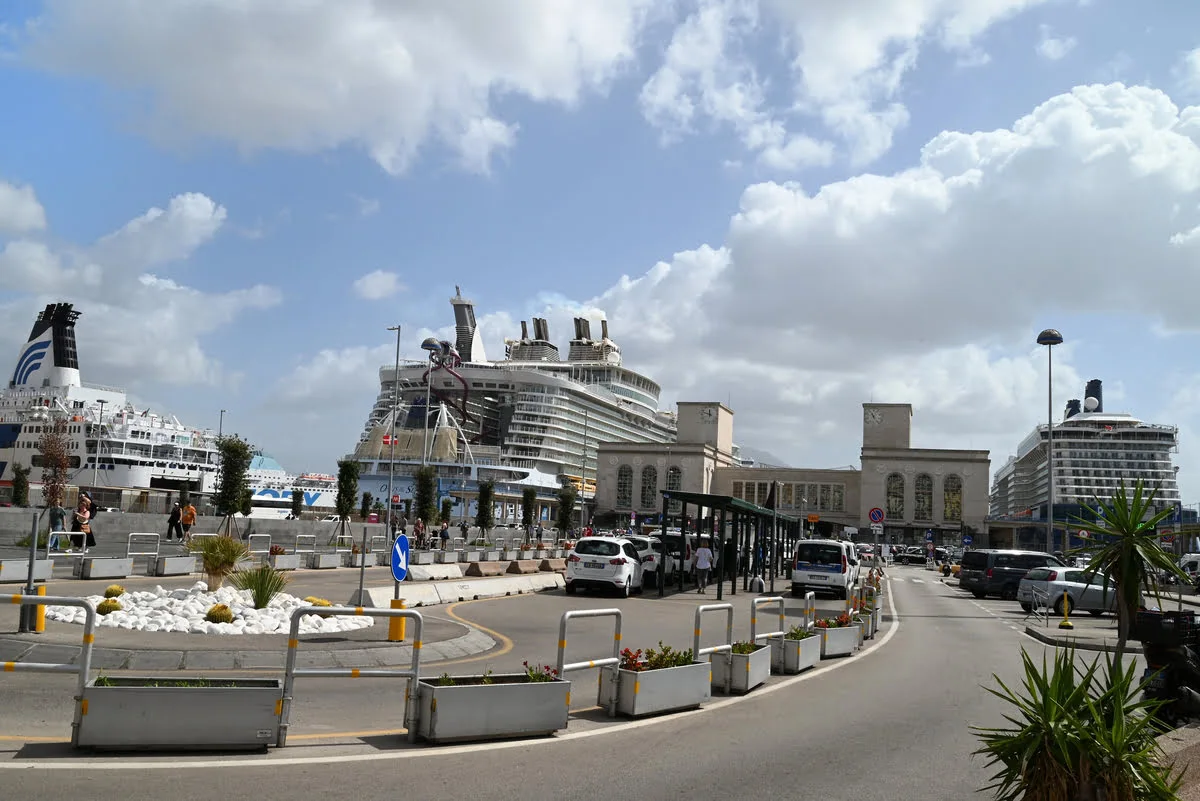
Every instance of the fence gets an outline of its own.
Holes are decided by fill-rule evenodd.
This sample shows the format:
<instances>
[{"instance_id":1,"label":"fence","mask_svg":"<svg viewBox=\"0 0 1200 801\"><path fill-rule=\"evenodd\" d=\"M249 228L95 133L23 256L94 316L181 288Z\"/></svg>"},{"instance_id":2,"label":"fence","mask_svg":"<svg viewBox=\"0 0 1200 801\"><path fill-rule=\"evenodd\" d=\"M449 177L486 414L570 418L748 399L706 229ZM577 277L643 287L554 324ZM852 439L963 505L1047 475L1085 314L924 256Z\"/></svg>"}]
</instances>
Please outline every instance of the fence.
<instances>
[{"instance_id":1,"label":"fence","mask_svg":"<svg viewBox=\"0 0 1200 801\"><path fill-rule=\"evenodd\" d=\"M135 560L140 557L148 557L147 571L151 572L160 552L160 535L156 533L130 533L127 537L126 558ZM143 550L134 550L136 539L137 543Z\"/></svg>"},{"instance_id":2,"label":"fence","mask_svg":"<svg viewBox=\"0 0 1200 801\"><path fill-rule=\"evenodd\" d=\"M717 653L724 653L732 664L733 629L734 623L734 610L732 604L727 603L703 605L696 608L695 616L693 658L699 662L701 656ZM725 643L701 649L702 629L702 618L706 612L725 611L727 616L726 633ZM725 691L728 695L731 691L731 683L732 669L726 672L726 682Z\"/></svg>"},{"instance_id":3,"label":"fence","mask_svg":"<svg viewBox=\"0 0 1200 801\"><path fill-rule=\"evenodd\" d=\"M557 671L560 679L569 671L597 668L611 667L615 683L620 663L620 658L622 623L622 613L620 609L611 608L607 609L569 611L563 614L560 620L557 659ZM567 625L571 619L597 618L598 617L615 617L612 657L573 663L565 663L565 653L567 645ZM614 693L608 704L608 716L615 717L617 700Z\"/></svg>"},{"instance_id":4,"label":"fence","mask_svg":"<svg viewBox=\"0 0 1200 801\"><path fill-rule=\"evenodd\" d=\"M751 642L757 644L760 639L782 638L786 632L786 614L784 598L779 596L753 598L751 602ZM778 606L778 630L757 634L757 625L759 608L768 605Z\"/></svg>"}]
</instances>

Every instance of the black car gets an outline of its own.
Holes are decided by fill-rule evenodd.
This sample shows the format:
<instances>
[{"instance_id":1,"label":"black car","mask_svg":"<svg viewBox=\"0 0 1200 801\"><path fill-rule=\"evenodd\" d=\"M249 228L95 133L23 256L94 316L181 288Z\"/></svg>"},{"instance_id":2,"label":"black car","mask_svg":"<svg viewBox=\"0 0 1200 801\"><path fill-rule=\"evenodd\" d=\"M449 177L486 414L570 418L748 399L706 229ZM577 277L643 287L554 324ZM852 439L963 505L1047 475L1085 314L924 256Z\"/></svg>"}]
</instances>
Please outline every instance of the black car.
<instances>
[{"instance_id":1,"label":"black car","mask_svg":"<svg viewBox=\"0 0 1200 801\"><path fill-rule=\"evenodd\" d=\"M1065 567L1064 563L1054 556L1045 552L1016 550L981 549L968 551L963 554L959 576L960 587L971 592L977 598L982 599L989 595L996 595L1007 600L1016 599L1020 581L1028 571L1039 567L1052 566Z\"/></svg>"}]
</instances>

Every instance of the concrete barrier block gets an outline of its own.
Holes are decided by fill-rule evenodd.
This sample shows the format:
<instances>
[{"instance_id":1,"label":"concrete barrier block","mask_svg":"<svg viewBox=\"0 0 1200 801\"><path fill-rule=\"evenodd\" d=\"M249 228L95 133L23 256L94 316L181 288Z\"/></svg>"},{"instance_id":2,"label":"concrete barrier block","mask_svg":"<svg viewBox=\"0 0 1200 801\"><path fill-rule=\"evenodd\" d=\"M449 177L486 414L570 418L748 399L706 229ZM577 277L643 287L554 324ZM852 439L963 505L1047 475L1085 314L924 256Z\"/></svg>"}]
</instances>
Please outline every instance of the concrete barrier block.
<instances>
[{"instance_id":1,"label":"concrete barrier block","mask_svg":"<svg viewBox=\"0 0 1200 801\"><path fill-rule=\"evenodd\" d=\"M469 563L482 561L483 552L479 550L466 550L463 561Z\"/></svg>"},{"instance_id":2,"label":"concrete barrier block","mask_svg":"<svg viewBox=\"0 0 1200 801\"><path fill-rule=\"evenodd\" d=\"M133 574L133 558L110 558L84 557L82 561L80 577L84 579L95 579L126 578Z\"/></svg>"},{"instance_id":3,"label":"concrete barrier block","mask_svg":"<svg viewBox=\"0 0 1200 801\"><path fill-rule=\"evenodd\" d=\"M405 581L400 584L400 596L408 608L414 608L422 606L436 605L442 603L436 585L431 583L420 583ZM374 605L381 608L389 608L394 594L394 587L390 585L386 587L370 588L368 592Z\"/></svg>"},{"instance_id":4,"label":"concrete barrier block","mask_svg":"<svg viewBox=\"0 0 1200 801\"><path fill-rule=\"evenodd\" d=\"M532 574L539 572L539 562L532 560L518 560L509 562L506 572L510 574Z\"/></svg>"},{"instance_id":5,"label":"concrete barrier block","mask_svg":"<svg viewBox=\"0 0 1200 801\"><path fill-rule=\"evenodd\" d=\"M435 563L435 558L438 552L425 550L412 550L410 553L410 564L415 565L431 565Z\"/></svg>"},{"instance_id":6,"label":"concrete barrier block","mask_svg":"<svg viewBox=\"0 0 1200 801\"><path fill-rule=\"evenodd\" d=\"M29 559L5 559L0 561L0 582L22 582L28 580L29 564ZM46 581L51 577L53 560L37 559L34 563L34 581Z\"/></svg>"},{"instance_id":7,"label":"concrete barrier block","mask_svg":"<svg viewBox=\"0 0 1200 801\"><path fill-rule=\"evenodd\" d=\"M414 581L430 581L462 578L462 571L457 564L433 564L429 565L409 565L409 578Z\"/></svg>"},{"instance_id":8,"label":"concrete barrier block","mask_svg":"<svg viewBox=\"0 0 1200 801\"><path fill-rule=\"evenodd\" d=\"M188 575L197 571L197 558L189 556L159 556L154 563L153 575L159 577Z\"/></svg>"},{"instance_id":9,"label":"concrete barrier block","mask_svg":"<svg viewBox=\"0 0 1200 801\"><path fill-rule=\"evenodd\" d=\"M436 562L440 564L455 564L459 563L461 556L461 552L457 551L439 551L436 555Z\"/></svg>"},{"instance_id":10,"label":"concrete barrier block","mask_svg":"<svg viewBox=\"0 0 1200 801\"><path fill-rule=\"evenodd\" d=\"M489 577L502 575L504 571L504 567L501 563L493 561L469 563L465 572L465 576L476 577Z\"/></svg>"},{"instance_id":11,"label":"concrete barrier block","mask_svg":"<svg viewBox=\"0 0 1200 801\"><path fill-rule=\"evenodd\" d=\"M307 567L310 569L331 569L340 567L342 564L342 557L341 553L333 552L316 552L308 554Z\"/></svg>"},{"instance_id":12,"label":"concrete barrier block","mask_svg":"<svg viewBox=\"0 0 1200 801\"><path fill-rule=\"evenodd\" d=\"M566 559L543 559L539 565L539 570L543 572L556 572L565 573L566 567Z\"/></svg>"}]
</instances>

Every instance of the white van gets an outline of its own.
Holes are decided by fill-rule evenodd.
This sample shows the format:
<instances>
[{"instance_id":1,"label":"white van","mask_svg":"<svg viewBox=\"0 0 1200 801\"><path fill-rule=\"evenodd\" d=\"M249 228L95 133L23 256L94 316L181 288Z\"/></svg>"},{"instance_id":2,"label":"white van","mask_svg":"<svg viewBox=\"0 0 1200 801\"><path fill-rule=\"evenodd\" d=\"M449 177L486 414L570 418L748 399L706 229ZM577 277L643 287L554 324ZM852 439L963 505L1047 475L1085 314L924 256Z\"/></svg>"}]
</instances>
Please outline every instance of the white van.
<instances>
[{"instance_id":1,"label":"white van","mask_svg":"<svg viewBox=\"0 0 1200 801\"><path fill-rule=\"evenodd\" d=\"M858 556L853 543L834 540L814 540L801 540L796 546L791 582L793 596L802 596L808 591L832 593L838 598L846 599L855 591L859 578L860 568Z\"/></svg>"}]
</instances>

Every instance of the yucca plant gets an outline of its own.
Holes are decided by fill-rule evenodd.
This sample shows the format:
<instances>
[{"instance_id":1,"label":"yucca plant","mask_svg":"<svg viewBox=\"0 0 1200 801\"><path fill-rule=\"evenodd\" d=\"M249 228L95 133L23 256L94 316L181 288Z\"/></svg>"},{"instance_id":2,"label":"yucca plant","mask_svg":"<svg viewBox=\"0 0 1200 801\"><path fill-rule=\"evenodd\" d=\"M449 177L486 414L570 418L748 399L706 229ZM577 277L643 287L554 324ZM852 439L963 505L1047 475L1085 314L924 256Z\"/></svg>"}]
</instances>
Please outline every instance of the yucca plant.
<instances>
[{"instance_id":1,"label":"yucca plant","mask_svg":"<svg viewBox=\"0 0 1200 801\"><path fill-rule=\"evenodd\" d=\"M263 609L267 607L273 598L284 590L287 585L289 577L284 572L277 570L269 565L263 565L255 569L238 571L232 575L232 583L238 590L248 590L251 594L255 609Z\"/></svg>"},{"instance_id":2,"label":"yucca plant","mask_svg":"<svg viewBox=\"0 0 1200 801\"><path fill-rule=\"evenodd\" d=\"M1163 549L1159 543L1158 525L1173 513L1170 508L1153 514L1157 488L1147 491L1143 480L1139 479L1129 493L1123 480L1109 502L1094 499L1100 510L1098 520L1088 521L1076 518L1076 523L1093 541L1086 549L1095 552L1087 568L1103 576L1103 588L1106 595L1111 584L1116 584L1118 628L1117 651L1122 652L1128 640L1131 627L1141 603L1142 593L1159 598L1158 575L1162 573L1178 577L1186 583L1190 579L1179 567L1174 556Z\"/></svg>"},{"instance_id":3,"label":"yucca plant","mask_svg":"<svg viewBox=\"0 0 1200 801\"><path fill-rule=\"evenodd\" d=\"M1004 717L1012 726L1004 728L971 727L984 744L974 753L989 757L987 767L1000 766L986 790L994 790L998 801L1090 801L1101 797L1109 801L1177 801L1180 781L1157 763L1158 749L1155 738L1160 733L1151 716L1159 702L1137 700L1144 686L1135 680L1136 667L1132 659L1126 667L1119 654L1108 655L1104 672L1099 675L1099 658L1081 666L1076 663L1073 649L1056 650L1051 663L1044 656L1040 666L1022 649L1023 673L1022 686L1015 691L994 675L1000 689L985 688L1011 707Z\"/></svg>"},{"instance_id":4,"label":"yucca plant","mask_svg":"<svg viewBox=\"0 0 1200 801\"><path fill-rule=\"evenodd\" d=\"M193 537L187 544L189 552L195 554L201 559L202 569L206 576L206 582L210 591L218 589L229 575L234 572L239 561L248 558L249 552L245 544L228 536L215 536Z\"/></svg>"}]
</instances>

